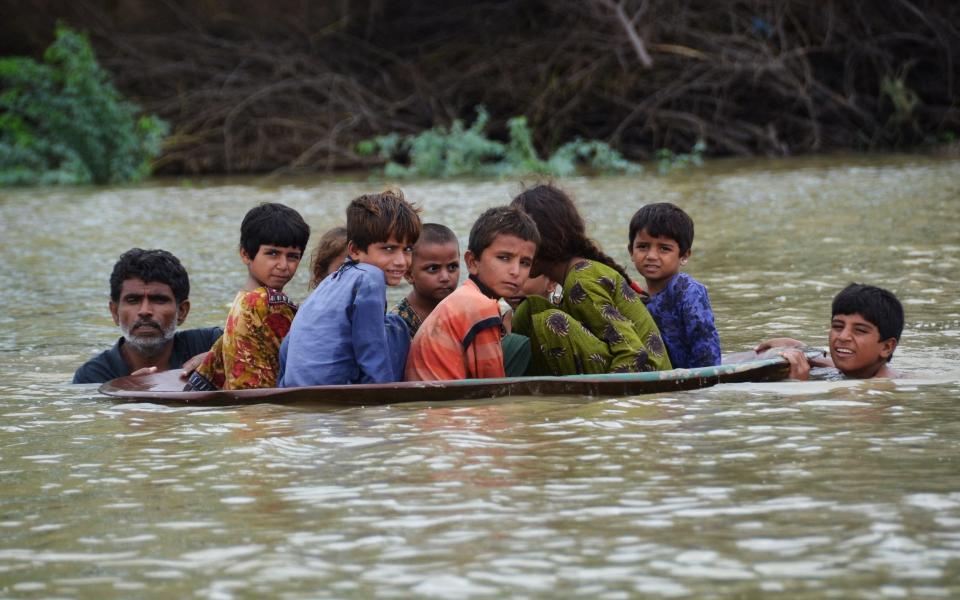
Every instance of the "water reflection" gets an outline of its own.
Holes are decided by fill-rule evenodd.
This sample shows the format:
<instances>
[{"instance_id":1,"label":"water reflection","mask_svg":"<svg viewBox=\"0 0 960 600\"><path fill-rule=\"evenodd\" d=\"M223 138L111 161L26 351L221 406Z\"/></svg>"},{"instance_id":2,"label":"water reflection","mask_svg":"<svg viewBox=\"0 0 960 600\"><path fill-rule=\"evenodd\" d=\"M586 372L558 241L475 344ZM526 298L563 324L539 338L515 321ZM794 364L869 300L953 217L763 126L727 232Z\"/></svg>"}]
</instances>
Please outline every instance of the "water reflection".
<instances>
[{"instance_id":1,"label":"water reflection","mask_svg":"<svg viewBox=\"0 0 960 600\"><path fill-rule=\"evenodd\" d=\"M725 351L738 351L773 333L825 344L831 296L850 280L870 280L895 290L906 301L907 325L893 364L916 378L893 382L832 381L730 385L683 393L614 399L512 398L486 402L358 408L256 406L210 410L113 403L87 387L63 386L81 360L113 343L117 334L106 311L107 277L115 257L132 244L167 247L184 259L193 279L191 326L218 324L241 279L235 255L238 215L263 199L285 202L300 210L317 232L337 223L348 199L375 184L302 180L264 185L250 179L187 187L161 181L131 188L4 191L0 201L0 235L8 259L0 267L0 282L7 291L0 331L0 595L17 597L188 596L352 597L579 596L599 597L949 597L960 592L960 476L957 466L960 310L957 162L910 158L861 158L720 164L677 178L575 180L565 183L579 199L596 237L616 256L626 262L625 221L643 201L668 200L684 205L698 223L691 272L709 286ZM483 208L508 201L518 187L511 182L417 182L405 186L406 195L424 204L426 220L445 222L462 235ZM143 214L143 206L159 207L172 216L164 228ZM290 291L301 298L307 283L302 273Z\"/></svg>"}]
</instances>

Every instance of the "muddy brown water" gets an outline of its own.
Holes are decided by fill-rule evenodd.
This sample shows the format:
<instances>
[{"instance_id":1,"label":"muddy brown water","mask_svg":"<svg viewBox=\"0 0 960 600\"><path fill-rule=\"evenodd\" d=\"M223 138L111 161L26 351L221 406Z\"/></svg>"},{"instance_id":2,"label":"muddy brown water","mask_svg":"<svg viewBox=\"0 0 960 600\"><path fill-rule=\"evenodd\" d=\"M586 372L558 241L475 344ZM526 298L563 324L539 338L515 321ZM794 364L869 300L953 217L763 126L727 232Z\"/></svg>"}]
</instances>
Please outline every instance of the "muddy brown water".
<instances>
[{"instance_id":1,"label":"muddy brown water","mask_svg":"<svg viewBox=\"0 0 960 600\"><path fill-rule=\"evenodd\" d=\"M690 272L709 287L725 352L741 351L763 337L786 335L825 345L831 296L850 280L874 283L894 290L905 303L908 323L892 364L910 377L893 381L736 384L689 392L620 398L529 398L360 408L257 406L204 409L114 403L91 388L66 385L77 365L116 340L107 309L107 278L116 256L131 246L168 248L190 269L193 307L187 326L218 325L244 276L236 247L244 210L261 201L284 201L302 212L316 234L338 223L348 199L384 183L355 179L155 181L134 187L0 190L0 303L0 597L36 598L168 597L247 598L438 597L945 598L960 592L960 161L907 156L717 162L685 175L563 180L577 198L593 234L611 254L626 262L626 226L632 212L646 201L670 200L684 207L697 223ZM473 219L488 206L505 203L520 189L515 181L419 181L401 185L408 197L424 206L423 219L450 225L465 240ZM287 290L298 300L307 292L305 267Z\"/></svg>"}]
</instances>

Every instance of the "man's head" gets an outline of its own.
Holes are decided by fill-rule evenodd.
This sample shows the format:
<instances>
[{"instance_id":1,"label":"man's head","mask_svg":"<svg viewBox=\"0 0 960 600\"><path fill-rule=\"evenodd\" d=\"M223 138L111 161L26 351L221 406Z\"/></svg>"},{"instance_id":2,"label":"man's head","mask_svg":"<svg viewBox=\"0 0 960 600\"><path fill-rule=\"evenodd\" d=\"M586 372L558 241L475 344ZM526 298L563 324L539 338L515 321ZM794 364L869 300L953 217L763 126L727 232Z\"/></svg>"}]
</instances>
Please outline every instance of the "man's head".
<instances>
[{"instance_id":1,"label":"man's head","mask_svg":"<svg viewBox=\"0 0 960 600\"><path fill-rule=\"evenodd\" d=\"M890 361L899 341L904 326L904 312L901 304L894 294L882 288L862 284L852 283L835 296L832 305L832 318L829 339L831 356L836 366L846 375L860 377L877 366Z\"/></svg>"},{"instance_id":2,"label":"man's head","mask_svg":"<svg viewBox=\"0 0 960 600\"><path fill-rule=\"evenodd\" d=\"M428 223L423 225L419 239L414 247L410 269L406 277L407 281L412 284L414 292L424 304L434 305L453 292L459 282L460 262L459 244L454 232L444 225L433 223Z\"/></svg>"},{"instance_id":3,"label":"man's head","mask_svg":"<svg viewBox=\"0 0 960 600\"><path fill-rule=\"evenodd\" d=\"M407 202L400 191L387 191L382 193L363 195L351 201L346 210L348 245L348 254L353 260L379 267L384 272L387 285L399 285L410 266L412 249L419 237L421 229L419 209Z\"/></svg>"},{"instance_id":4,"label":"man's head","mask_svg":"<svg viewBox=\"0 0 960 600\"><path fill-rule=\"evenodd\" d=\"M123 254L115 265L110 278L111 297L109 307L114 321L120 328L127 343L139 353L149 355L157 353L170 342L177 327L184 322L190 309L189 294L189 280L186 270L175 256L165 250L146 250L134 248Z\"/></svg>"},{"instance_id":5,"label":"man's head","mask_svg":"<svg viewBox=\"0 0 960 600\"><path fill-rule=\"evenodd\" d=\"M507 298L518 295L529 274L540 238L536 224L526 212L516 206L504 206L489 209L480 216L471 229L465 260L470 273L501 297Z\"/></svg>"}]
</instances>

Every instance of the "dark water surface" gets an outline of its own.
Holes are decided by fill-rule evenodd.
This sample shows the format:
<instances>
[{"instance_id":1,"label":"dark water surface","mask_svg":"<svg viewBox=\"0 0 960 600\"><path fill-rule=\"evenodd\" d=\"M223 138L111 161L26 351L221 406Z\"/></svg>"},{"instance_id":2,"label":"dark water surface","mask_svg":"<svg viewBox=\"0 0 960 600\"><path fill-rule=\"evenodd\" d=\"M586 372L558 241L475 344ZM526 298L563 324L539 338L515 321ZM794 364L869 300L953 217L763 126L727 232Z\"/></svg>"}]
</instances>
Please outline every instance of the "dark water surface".
<instances>
[{"instance_id":1,"label":"dark water surface","mask_svg":"<svg viewBox=\"0 0 960 600\"><path fill-rule=\"evenodd\" d=\"M831 296L852 279L893 289L905 303L908 323L892 364L911 377L896 381L739 384L683 393L622 398L513 398L499 401L361 408L256 406L210 410L113 403L90 387L65 386L76 366L117 337L107 310L108 274L117 256L132 245L169 248L191 272L193 308L187 326L219 325L245 274L236 250L241 215L258 201L280 201L299 209L318 234L339 222L348 199L383 184L332 180L194 182L160 181L133 187L0 191L0 285L4 291L0 322L0 598L174 597L235 598L449 597L948 598L960 592L960 161L915 157L860 157L762 162L719 162L684 176L565 180L607 252L626 262L626 223L644 201L672 200L690 212L698 226L690 272L709 287L725 352L744 350L763 337L787 335L825 346ZM465 240L472 221L484 208L506 202L520 189L515 182L405 183L406 195L424 206L424 220L447 223ZM288 290L298 300L306 294L306 264Z\"/></svg>"}]
</instances>

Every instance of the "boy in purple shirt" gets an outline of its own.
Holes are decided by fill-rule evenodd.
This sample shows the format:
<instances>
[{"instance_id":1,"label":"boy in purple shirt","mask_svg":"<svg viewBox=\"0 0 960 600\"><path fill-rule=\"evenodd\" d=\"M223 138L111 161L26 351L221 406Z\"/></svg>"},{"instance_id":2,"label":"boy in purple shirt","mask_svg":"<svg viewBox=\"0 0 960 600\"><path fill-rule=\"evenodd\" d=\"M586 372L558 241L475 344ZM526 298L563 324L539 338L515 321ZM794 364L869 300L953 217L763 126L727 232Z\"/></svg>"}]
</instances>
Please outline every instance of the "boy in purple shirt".
<instances>
[{"instance_id":1,"label":"boy in purple shirt","mask_svg":"<svg viewBox=\"0 0 960 600\"><path fill-rule=\"evenodd\" d=\"M688 368L719 365L721 361L720 343L706 287L679 269L689 261L694 233L694 226L691 218L681 209L671 203L656 203L643 206L632 218L629 227L628 251L637 270L644 278L651 298L646 307L656 322L674 368Z\"/></svg>"},{"instance_id":2,"label":"boy in purple shirt","mask_svg":"<svg viewBox=\"0 0 960 600\"><path fill-rule=\"evenodd\" d=\"M400 284L410 266L413 246L419 237L421 226L417 208L408 203L400 192L364 195L352 201L347 208L347 260L336 272L325 278L302 305L293 321L280 353L281 366L280 387L293 387L358 383L386 383L402 380L410 339L406 325L399 316L386 314L386 287Z\"/></svg>"}]
</instances>

